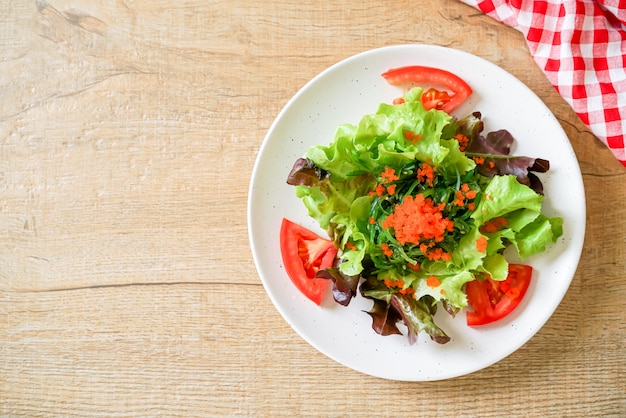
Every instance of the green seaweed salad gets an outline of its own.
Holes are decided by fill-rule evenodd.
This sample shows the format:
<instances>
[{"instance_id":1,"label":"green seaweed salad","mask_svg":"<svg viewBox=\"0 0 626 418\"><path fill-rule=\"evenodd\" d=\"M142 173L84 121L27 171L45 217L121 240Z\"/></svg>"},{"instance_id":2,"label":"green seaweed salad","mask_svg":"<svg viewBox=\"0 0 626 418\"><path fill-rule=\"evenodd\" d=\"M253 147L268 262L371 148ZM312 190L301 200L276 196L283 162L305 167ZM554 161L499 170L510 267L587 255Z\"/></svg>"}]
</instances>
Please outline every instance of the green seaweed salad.
<instances>
[{"instance_id":1,"label":"green seaweed salad","mask_svg":"<svg viewBox=\"0 0 626 418\"><path fill-rule=\"evenodd\" d=\"M469 305L465 285L475 280L505 281L510 269L504 250L513 247L521 260L542 252L562 235L563 219L542 214L543 186L536 173L547 172L550 163L543 159L509 155L514 139L508 131L502 130L483 135L483 122L478 111L458 120L442 110L426 110L420 100L424 89L415 87L405 93L401 104L381 104L375 114L365 115L357 125L345 124L338 126L332 144L312 146L294 165L287 179L309 213L328 234L338 251L334 266L318 271L317 276L332 280L334 300L346 306L359 290L363 296L375 301L370 313L374 330L382 335L399 334L398 322L405 324L409 341L414 344L419 333L425 332L438 343L448 342L450 338L432 319L439 305L453 316Z\"/></svg>"}]
</instances>

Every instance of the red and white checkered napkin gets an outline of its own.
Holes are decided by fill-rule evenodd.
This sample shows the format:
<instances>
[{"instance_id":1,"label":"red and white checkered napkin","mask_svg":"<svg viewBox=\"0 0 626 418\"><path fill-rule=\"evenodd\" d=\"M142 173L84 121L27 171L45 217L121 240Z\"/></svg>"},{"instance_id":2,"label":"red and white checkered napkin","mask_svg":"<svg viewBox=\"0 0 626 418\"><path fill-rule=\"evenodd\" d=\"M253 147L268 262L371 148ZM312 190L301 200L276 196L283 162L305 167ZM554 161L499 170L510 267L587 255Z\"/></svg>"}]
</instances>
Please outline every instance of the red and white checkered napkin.
<instances>
[{"instance_id":1,"label":"red and white checkered napkin","mask_svg":"<svg viewBox=\"0 0 626 418\"><path fill-rule=\"evenodd\" d=\"M461 0L501 22L518 30L524 34L532 56L562 97L569 103L581 119L602 142L606 144L620 162L626 167L626 0Z\"/></svg>"}]
</instances>

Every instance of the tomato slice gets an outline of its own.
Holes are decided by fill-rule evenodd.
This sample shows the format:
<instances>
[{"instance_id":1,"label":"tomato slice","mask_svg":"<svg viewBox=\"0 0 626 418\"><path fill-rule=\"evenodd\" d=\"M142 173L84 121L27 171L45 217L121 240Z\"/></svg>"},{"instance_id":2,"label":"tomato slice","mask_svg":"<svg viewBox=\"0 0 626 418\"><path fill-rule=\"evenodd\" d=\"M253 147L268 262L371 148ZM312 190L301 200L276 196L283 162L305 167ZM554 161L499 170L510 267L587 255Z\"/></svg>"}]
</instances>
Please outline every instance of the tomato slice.
<instances>
[{"instance_id":1,"label":"tomato slice","mask_svg":"<svg viewBox=\"0 0 626 418\"><path fill-rule=\"evenodd\" d=\"M280 233L280 243L282 259L287 273L293 283L307 298L320 305L329 284L329 280L315 277L316 273L321 269L332 267L337 251L332 241L323 238L311 231L286 219L283 218Z\"/></svg>"},{"instance_id":2,"label":"tomato slice","mask_svg":"<svg viewBox=\"0 0 626 418\"><path fill-rule=\"evenodd\" d=\"M532 267L518 264L509 264L509 272L507 278L502 281L496 281L490 278L482 280L475 280L466 284L466 291L469 303L474 310L466 312L466 323L471 326L485 325L500 320L512 312L519 304L523 298L529 286L532 274Z\"/></svg>"},{"instance_id":3,"label":"tomato slice","mask_svg":"<svg viewBox=\"0 0 626 418\"><path fill-rule=\"evenodd\" d=\"M446 70L431 67L421 66L407 66L398 68L390 69L381 75L392 85L400 85L410 83L426 83L444 87L454 93L447 102L441 106L441 110L450 113L472 94L472 89L465 81L456 75Z\"/></svg>"},{"instance_id":4,"label":"tomato slice","mask_svg":"<svg viewBox=\"0 0 626 418\"><path fill-rule=\"evenodd\" d=\"M423 105L426 110L434 109L441 110L452 98L447 91L442 91L432 88L430 88L422 94L421 101Z\"/></svg>"}]
</instances>

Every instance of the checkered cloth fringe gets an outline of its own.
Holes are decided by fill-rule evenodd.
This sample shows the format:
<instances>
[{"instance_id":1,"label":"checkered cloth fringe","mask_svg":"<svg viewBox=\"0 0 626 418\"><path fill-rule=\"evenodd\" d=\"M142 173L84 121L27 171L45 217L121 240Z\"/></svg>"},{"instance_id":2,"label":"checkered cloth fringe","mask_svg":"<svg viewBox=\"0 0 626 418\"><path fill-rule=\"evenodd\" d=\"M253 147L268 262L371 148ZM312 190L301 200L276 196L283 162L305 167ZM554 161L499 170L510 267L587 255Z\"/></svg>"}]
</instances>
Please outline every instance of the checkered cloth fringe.
<instances>
[{"instance_id":1,"label":"checkered cloth fringe","mask_svg":"<svg viewBox=\"0 0 626 418\"><path fill-rule=\"evenodd\" d=\"M531 54L552 84L594 134L607 146L621 163L626 167L626 0L460 0L497 20L524 33Z\"/></svg>"}]
</instances>

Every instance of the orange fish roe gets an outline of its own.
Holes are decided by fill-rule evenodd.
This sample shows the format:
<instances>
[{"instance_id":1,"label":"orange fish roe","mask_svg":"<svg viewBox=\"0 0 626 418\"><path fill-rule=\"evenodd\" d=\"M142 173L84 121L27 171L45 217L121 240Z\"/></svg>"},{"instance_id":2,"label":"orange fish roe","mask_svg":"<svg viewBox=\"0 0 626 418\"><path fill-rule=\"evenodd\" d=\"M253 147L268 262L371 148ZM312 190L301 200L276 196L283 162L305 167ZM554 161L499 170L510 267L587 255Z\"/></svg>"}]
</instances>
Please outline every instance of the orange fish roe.
<instances>
[{"instance_id":1,"label":"orange fish roe","mask_svg":"<svg viewBox=\"0 0 626 418\"><path fill-rule=\"evenodd\" d=\"M381 178L383 179L383 183L390 183L394 181L399 179L399 177L395 174L395 170L393 168L385 167L385 169L381 174Z\"/></svg>"},{"instance_id":2,"label":"orange fish roe","mask_svg":"<svg viewBox=\"0 0 626 418\"><path fill-rule=\"evenodd\" d=\"M404 286L404 282L401 280L393 280L389 278L385 278L387 279L384 279L384 283L387 287L391 288L394 287L399 288L403 288Z\"/></svg>"},{"instance_id":3,"label":"orange fish roe","mask_svg":"<svg viewBox=\"0 0 626 418\"><path fill-rule=\"evenodd\" d=\"M488 242L486 237L484 236L480 236L476 241L476 247L479 252L485 253L487 249L487 246Z\"/></svg>"},{"instance_id":4,"label":"orange fish roe","mask_svg":"<svg viewBox=\"0 0 626 418\"><path fill-rule=\"evenodd\" d=\"M393 250L391 249L387 243L383 243L382 245L381 243L381 248L385 256L389 257L393 255Z\"/></svg>"},{"instance_id":5,"label":"orange fish roe","mask_svg":"<svg viewBox=\"0 0 626 418\"><path fill-rule=\"evenodd\" d=\"M387 216L382 223L382 227L386 229L393 228L395 237L402 246L408 243L419 244L425 240L439 242L443 241L445 233L453 230L454 223L449 219L444 217L439 206L436 206L430 198L425 198L421 193L414 197L410 196L406 196L403 202L395 206L394 212Z\"/></svg>"},{"instance_id":6,"label":"orange fish roe","mask_svg":"<svg viewBox=\"0 0 626 418\"><path fill-rule=\"evenodd\" d=\"M432 187L435 176L436 168L425 162L421 164L421 167L417 171L417 178L419 182L425 183Z\"/></svg>"},{"instance_id":7,"label":"orange fish roe","mask_svg":"<svg viewBox=\"0 0 626 418\"><path fill-rule=\"evenodd\" d=\"M387 187L387 193L391 195L395 194L396 190L396 185L394 184Z\"/></svg>"},{"instance_id":8,"label":"orange fish roe","mask_svg":"<svg viewBox=\"0 0 626 418\"><path fill-rule=\"evenodd\" d=\"M375 190L377 196L382 197L385 192L386 189L385 188L382 184L378 184Z\"/></svg>"},{"instance_id":9,"label":"orange fish roe","mask_svg":"<svg viewBox=\"0 0 626 418\"><path fill-rule=\"evenodd\" d=\"M441 283L439 279L435 276L430 276L426 279L426 283L428 287L434 288L439 287Z\"/></svg>"},{"instance_id":10,"label":"orange fish roe","mask_svg":"<svg viewBox=\"0 0 626 418\"><path fill-rule=\"evenodd\" d=\"M453 205L461 207L465 206L465 199L471 200L475 198L477 194L476 190L470 188L470 186L466 183L461 185L460 190L456 192L455 196L455 200L453 203ZM468 203L467 207L471 210L475 209L475 205L472 203Z\"/></svg>"},{"instance_id":11,"label":"orange fish roe","mask_svg":"<svg viewBox=\"0 0 626 418\"><path fill-rule=\"evenodd\" d=\"M484 158L482 157L473 157L473 161L474 160L476 164L480 165L484 164Z\"/></svg>"},{"instance_id":12,"label":"orange fish roe","mask_svg":"<svg viewBox=\"0 0 626 418\"><path fill-rule=\"evenodd\" d=\"M373 225L376 224L376 219L374 217L370 217L368 221L370 225L371 224Z\"/></svg>"},{"instance_id":13,"label":"orange fish roe","mask_svg":"<svg viewBox=\"0 0 626 418\"><path fill-rule=\"evenodd\" d=\"M456 206L463 207L465 203L464 200L465 198L462 191L458 190L455 196L456 198L454 202L452 203Z\"/></svg>"},{"instance_id":14,"label":"orange fish roe","mask_svg":"<svg viewBox=\"0 0 626 418\"><path fill-rule=\"evenodd\" d=\"M486 233L493 233L498 231L508 225L508 220L502 217L498 217L487 221L484 225L480 227L480 231Z\"/></svg>"},{"instance_id":15,"label":"orange fish roe","mask_svg":"<svg viewBox=\"0 0 626 418\"><path fill-rule=\"evenodd\" d=\"M417 264L408 263L407 266L409 269L414 271L419 272L421 271L421 267L420 264L415 263Z\"/></svg>"},{"instance_id":16,"label":"orange fish roe","mask_svg":"<svg viewBox=\"0 0 626 418\"><path fill-rule=\"evenodd\" d=\"M469 143L469 138L466 136L460 133L453 138L456 139L459 143L459 147L460 151L465 151L466 148Z\"/></svg>"},{"instance_id":17,"label":"orange fish roe","mask_svg":"<svg viewBox=\"0 0 626 418\"><path fill-rule=\"evenodd\" d=\"M403 133L406 140L413 143L422 139L422 136L419 134L415 134L414 132L407 130L406 129Z\"/></svg>"},{"instance_id":18,"label":"orange fish roe","mask_svg":"<svg viewBox=\"0 0 626 418\"><path fill-rule=\"evenodd\" d=\"M451 260L452 257L450 253L445 252L443 249L439 248L435 248L425 253L425 255L428 259L434 261L440 260L447 261Z\"/></svg>"},{"instance_id":19,"label":"orange fish roe","mask_svg":"<svg viewBox=\"0 0 626 418\"><path fill-rule=\"evenodd\" d=\"M356 250L357 248L355 244L353 242L349 241L345 244L345 248L349 250Z\"/></svg>"},{"instance_id":20,"label":"orange fish roe","mask_svg":"<svg viewBox=\"0 0 626 418\"><path fill-rule=\"evenodd\" d=\"M404 288L405 284L402 280L393 280L389 278L385 278L387 279L384 279L384 284L389 288L396 288L400 289L399 293L405 295L410 295L415 293L414 289L410 287Z\"/></svg>"}]
</instances>

